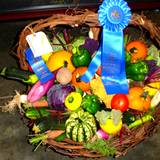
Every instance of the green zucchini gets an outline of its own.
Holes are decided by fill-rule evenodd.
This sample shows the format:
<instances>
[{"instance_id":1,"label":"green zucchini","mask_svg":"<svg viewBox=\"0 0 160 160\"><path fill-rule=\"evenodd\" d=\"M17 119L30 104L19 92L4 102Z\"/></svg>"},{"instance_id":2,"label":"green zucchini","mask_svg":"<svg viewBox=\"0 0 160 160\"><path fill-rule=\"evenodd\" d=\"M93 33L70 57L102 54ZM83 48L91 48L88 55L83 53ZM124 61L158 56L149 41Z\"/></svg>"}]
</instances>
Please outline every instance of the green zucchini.
<instances>
[{"instance_id":1,"label":"green zucchini","mask_svg":"<svg viewBox=\"0 0 160 160\"><path fill-rule=\"evenodd\" d=\"M38 77L34 74L28 71L21 70L14 67L10 67L10 68L5 67L0 70L0 75L10 79L19 80L22 82L26 83L33 84L38 81Z\"/></svg>"},{"instance_id":2,"label":"green zucchini","mask_svg":"<svg viewBox=\"0 0 160 160\"><path fill-rule=\"evenodd\" d=\"M32 108L27 109L25 113L25 116L30 119L34 120L39 119L44 117L48 117L52 114L49 112L45 110L47 110L51 109L49 107L35 108L32 107Z\"/></svg>"},{"instance_id":3,"label":"green zucchini","mask_svg":"<svg viewBox=\"0 0 160 160\"><path fill-rule=\"evenodd\" d=\"M42 133L48 130L65 130L65 120L66 120L65 118L61 119L61 122L58 117L44 117L44 118L37 120L36 121L34 124L33 129L32 127L32 131L34 131L36 133Z\"/></svg>"}]
</instances>

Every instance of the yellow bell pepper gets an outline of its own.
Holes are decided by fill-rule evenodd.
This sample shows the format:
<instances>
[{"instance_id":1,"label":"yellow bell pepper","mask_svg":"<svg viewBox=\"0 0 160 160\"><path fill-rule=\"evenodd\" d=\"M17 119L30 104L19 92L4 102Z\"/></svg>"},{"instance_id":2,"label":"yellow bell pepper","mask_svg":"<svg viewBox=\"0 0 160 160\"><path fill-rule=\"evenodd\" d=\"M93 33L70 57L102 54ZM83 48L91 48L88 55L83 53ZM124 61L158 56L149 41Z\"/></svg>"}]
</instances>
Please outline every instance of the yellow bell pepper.
<instances>
[{"instance_id":1,"label":"yellow bell pepper","mask_svg":"<svg viewBox=\"0 0 160 160\"><path fill-rule=\"evenodd\" d=\"M158 90L160 90L160 82L153 82L148 84L144 87L145 92L146 91L148 91L148 94L152 97L155 95Z\"/></svg>"},{"instance_id":2,"label":"yellow bell pepper","mask_svg":"<svg viewBox=\"0 0 160 160\"><path fill-rule=\"evenodd\" d=\"M101 77L97 77L97 78L91 80L90 83L91 88L93 93L98 96L101 101L103 101L107 108L111 108L111 100L114 95L115 94L109 95L107 94L105 90L104 86L102 82Z\"/></svg>"},{"instance_id":3,"label":"yellow bell pepper","mask_svg":"<svg viewBox=\"0 0 160 160\"><path fill-rule=\"evenodd\" d=\"M78 109L81 105L82 101L82 97L80 93L76 92L71 92L70 95L69 93L65 99L65 106L70 110L74 110Z\"/></svg>"}]
</instances>

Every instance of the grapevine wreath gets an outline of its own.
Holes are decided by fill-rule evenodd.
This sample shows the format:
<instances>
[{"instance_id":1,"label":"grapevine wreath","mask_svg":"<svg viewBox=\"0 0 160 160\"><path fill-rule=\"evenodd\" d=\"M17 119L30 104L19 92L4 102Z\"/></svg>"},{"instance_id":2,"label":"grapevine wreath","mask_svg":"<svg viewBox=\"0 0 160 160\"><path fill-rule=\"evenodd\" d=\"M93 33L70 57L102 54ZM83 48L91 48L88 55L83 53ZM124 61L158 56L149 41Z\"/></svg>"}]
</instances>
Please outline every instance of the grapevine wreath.
<instances>
[{"instance_id":1,"label":"grapevine wreath","mask_svg":"<svg viewBox=\"0 0 160 160\"><path fill-rule=\"evenodd\" d=\"M28 141L37 148L42 144L62 154L71 156L94 157L112 156L117 157L127 154L128 150L135 146L149 136L156 132L160 123L160 110L158 106L160 99L160 52L158 48L160 44L160 28L155 24L143 15L133 13L132 15L126 2L122 0L118 0L112 1L108 0L104 0L97 13L87 10L76 10L62 14L56 14L46 19L42 19L32 22L23 29L20 35L17 51L17 55L21 69L11 68L4 68L1 75L18 79L24 83L28 84L28 89L24 95L17 92L13 99L2 109L5 111L11 111L18 105L21 114L27 121L29 128L29 134L34 135ZM137 38L133 33L138 33Z\"/></svg>"}]
</instances>

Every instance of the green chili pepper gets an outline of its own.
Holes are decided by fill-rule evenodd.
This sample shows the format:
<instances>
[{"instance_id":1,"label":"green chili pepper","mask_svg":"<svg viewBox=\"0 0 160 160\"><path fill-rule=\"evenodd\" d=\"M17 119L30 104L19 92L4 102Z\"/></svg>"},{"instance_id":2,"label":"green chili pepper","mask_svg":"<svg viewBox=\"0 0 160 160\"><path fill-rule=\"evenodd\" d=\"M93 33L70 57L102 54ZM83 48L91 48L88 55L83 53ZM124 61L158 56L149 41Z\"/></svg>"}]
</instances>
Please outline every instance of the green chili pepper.
<instances>
[{"instance_id":1,"label":"green chili pepper","mask_svg":"<svg viewBox=\"0 0 160 160\"><path fill-rule=\"evenodd\" d=\"M91 55L88 51L87 49L83 48L77 48L76 52L73 52L73 56L71 58L72 62L75 67L84 66L88 66L91 60Z\"/></svg>"},{"instance_id":2,"label":"green chili pepper","mask_svg":"<svg viewBox=\"0 0 160 160\"><path fill-rule=\"evenodd\" d=\"M126 66L126 72L127 78L137 81L143 81L148 73L148 69L149 71L147 63L143 61L139 61L139 62L130 64Z\"/></svg>"},{"instance_id":3,"label":"green chili pepper","mask_svg":"<svg viewBox=\"0 0 160 160\"><path fill-rule=\"evenodd\" d=\"M81 103L82 108L92 114L95 114L99 109L100 111L100 102L97 96L95 95L90 95L86 94L83 98L82 101L82 105Z\"/></svg>"},{"instance_id":4,"label":"green chili pepper","mask_svg":"<svg viewBox=\"0 0 160 160\"><path fill-rule=\"evenodd\" d=\"M137 127L145 123L146 122L151 121L149 120L154 120L154 118L150 115L146 115L137 120L132 123L128 126L130 129L134 127Z\"/></svg>"}]
</instances>

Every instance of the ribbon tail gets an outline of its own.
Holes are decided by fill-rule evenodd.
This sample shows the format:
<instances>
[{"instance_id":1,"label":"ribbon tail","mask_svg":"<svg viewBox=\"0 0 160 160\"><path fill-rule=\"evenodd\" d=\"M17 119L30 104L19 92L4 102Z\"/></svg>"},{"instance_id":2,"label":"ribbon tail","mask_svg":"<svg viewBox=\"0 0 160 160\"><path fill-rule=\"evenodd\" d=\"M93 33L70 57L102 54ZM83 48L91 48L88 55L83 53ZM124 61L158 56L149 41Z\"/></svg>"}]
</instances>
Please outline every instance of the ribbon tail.
<instances>
[{"instance_id":1,"label":"ribbon tail","mask_svg":"<svg viewBox=\"0 0 160 160\"><path fill-rule=\"evenodd\" d=\"M128 92L128 83L126 78L125 67L125 58L124 47L123 36L123 32L111 32L107 30L106 31L104 27L103 32L102 53L103 53L101 57L102 58L101 63L102 61L102 81L106 90L107 94L115 94L120 93L127 94ZM107 40L106 38L107 36Z\"/></svg>"},{"instance_id":2,"label":"ribbon tail","mask_svg":"<svg viewBox=\"0 0 160 160\"><path fill-rule=\"evenodd\" d=\"M30 48L26 50L25 55L26 53L26 58L34 72L37 76L41 83L43 84L54 78L55 76L48 68L45 63L42 59L41 57L37 57L35 58L31 49Z\"/></svg>"},{"instance_id":3,"label":"ribbon tail","mask_svg":"<svg viewBox=\"0 0 160 160\"><path fill-rule=\"evenodd\" d=\"M91 81L91 80L94 76L98 68L101 64L101 47L100 47L96 54L93 58L91 62L88 67L87 71L81 76L81 80L87 83Z\"/></svg>"}]
</instances>

